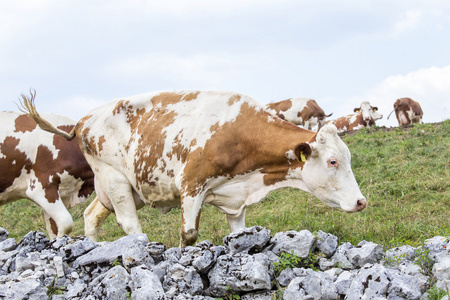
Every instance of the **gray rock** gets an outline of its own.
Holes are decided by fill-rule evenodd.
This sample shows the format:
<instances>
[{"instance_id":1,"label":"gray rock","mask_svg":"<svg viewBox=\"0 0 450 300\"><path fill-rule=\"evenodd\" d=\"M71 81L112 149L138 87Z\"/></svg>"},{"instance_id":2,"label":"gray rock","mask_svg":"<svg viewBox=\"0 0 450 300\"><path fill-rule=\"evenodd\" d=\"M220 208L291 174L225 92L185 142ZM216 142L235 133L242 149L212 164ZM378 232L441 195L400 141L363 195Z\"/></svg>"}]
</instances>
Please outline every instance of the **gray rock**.
<instances>
[{"instance_id":1,"label":"gray rock","mask_svg":"<svg viewBox=\"0 0 450 300\"><path fill-rule=\"evenodd\" d=\"M373 264L377 263L382 259L384 255L383 251L382 246L372 243L373 242L361 241L357 247L349 249L347 253L349 261L356 267L362 267L366 264Z\"/></svg>"},{"instance_id":2,"label":"gray rock","mask_svg":"<svg viewBox=\"0 0 450 300\"><path fill-rule=\"evenodd\" d=\"M94 242L85 236L84 238L73 241L73 240L65 245L61 245L61 247L59 247L59 252L66 260L71 261L72 261L94 249L96 246Z\"/></svg>"},{"instance_id":3,"label":"gray rock","mask_svg":"<svg viewBox=\"0 0 450 300\"><path fill-rule=\"evenodd\" d=\"M289 268L280 272L280 274L277 278L277 280L280 285L280 286L284 287L288 286L291 281L295 278L297 277L293 270L294 269Z\"/></svg>"},{"instance_id":4,"label":"gray rock","mask_svg":"<svg viewBox=\"0 0 450 300\"><path fill-rule=\"evenodd\" d=\"M84 290L86 290L87 286L87 284L83 281L79 279L76 279L75 281L67 286L67 291L65 294L65 298L68 299L78 298L82 297Z\"/></svg>"},{"instance_id":5,"label":"gray rock","mask_svg":"<svg viewBox=\"0 0 450 300\"><path fill-rule=\"evenodd\" d=\"M447 254L445 255L440 255L438 259L437 257L438 262L437 262L433 265L432 272L434 276L437 280L445 280L450 281L450 254L445 253Z\"/></svg>"},{"instance_id":6,"label":"gray rock","mask_svg":"<svg viewBox=\"0 0 450 300\"><path fill-rule=\"evenodd\" d=\"M312 297L312 299L337 299L338 295L332 277L327 274L323 272L318 272L309 270L306 274L306 276L297 277L290 283L285 291L292 290L288 293L294 293L292 292L297 291L304 296Z\"/></svg>"},{"instance_id":7,"label":"gray rock","mask_svg":"<svg viewBox=\"0 0 450 300\"><path fill-rule=\"evenodd\" d=\"M372 265L367 265L360 269L360 270L354 278L347 292L347 300L354 300L363 298L368 299L386 299L387 295L387 292L390 282L385 271L385 267L378 265L370 266Z\"/></svg>"},{"instance_id":8,"label":"gray rock","mask_svg":"<svg viewBox=\"0 0 450 300\"><path fill-rule=\"evenodd\" d=\"M241 229L231 233L223 239L223 243L228 249L230 253L236 253L249 254L260 252L267 245L270 240L270 231L260 226L252 226L254 227Z\"/></svg>"},{"instance_id":9,"label":"gray rock","mask_svg":"<svg viewBox=\"0 0 450 300\"><path fill-rule=\"evenodd\" d=\"M450 242L449 237L436 236L434 237L426 240L424 244L423 251L427 251L428 257L429 257L433 260L436 261L436 257L443 252L448 252L450 249Z\"/></svg>"},{"instance_id":10,"label":"gray rock","mask_svg":"<svg viewBox=\"0 0 450 300\"><path fill-rule=\"evenodd\" d=\"M185 267L178 263L176 263L170 267L166 276L163 283L163 287L166 294L169 298L181 294L186 293L192 295L198 295L204 290L204 286L202 280L200 276L192 266Z\"/></svg>"},{"instance_id":11,"label":"gray rock","mask_svg":"<svg viewBox=\"0 0 450 300\"><path fill-rule=\"evenodd\" d=\"M89 294L94 296L100 299L119 300L128 300L130 295L130 291L134 290L134 284L130 276L124 267L120 266L115 266L108 271L97 279L93 281L89 288Z\"/></svg>"},{"instance_id":12,"label":"gray rock","mask_svg":"<svg viewBox=\"0 0 450 300\"><path fill-rule=\"evenodd\" d=\"M347 299L359 299L363 298L372 299L419 299L423 292L421 288L420 280L410 275L405 274L398 270L391 268L387 268L379 264L374 265L367 265L360 270L353 280L351 285L347 293Z\"/></svg>"},{"instance_id":13,"label":"gray rock","mask_svg":"<svg viewBox=\"0 0 450 300\"><path fill-rule=\"evenodd\" d=\"M173 298L176 300L215 300L217 299L207 296L197 295L181 294Z\"/></svg>"},{"instance_id":14,"label":"gray rock","mask_svg":"<svg viewBox=\"0 0 450 300\"><path fill-rule=\"evenodd\" d=\"M321 259L320 258L319 263L321 270L325 270L334 267L338 267L344 269L351 269L353 268L353 264L349 261L348 254L350 250L354 248L353 244L346 242L348 243L344 243L338 247L333 255L329 261L325 259Z\"/></svg>"},{"instance_id":15,"label":"gray rock","mask_svg":"<svg viewBox=\"0 0 450 300\"><path fill-rule=\"evenodd\" d=\"M387 274L390 283L389 287L387 291L388 299L419 299L422 294L421 286L420 281L418 278L408 275L404 274L397 270L388 269Z\"/></svg>"},{"instance_id":16,"label":"gray rock","mask_svg":"<svg viewBox=\"0 0 450 300\"><path fill-rule=\"evenodd\" d=\"M8 238L9 234L9 232L4 228L0 227L0 242L4 241Z\"/></svg>"},{"instance_id":17,"label":"gray rock","mask_svg":"<svg viewBox=\"0 0 450 300\"><path fill-rule=\"evenodd\" d=\"M416 251L413 247L408 245L404 245L404 246L393 248L386 251L384 261L389 265L394 264L392 265L397 265L403 262L408 261L413 261L416 255Z\"/></svg>"},{"instance_id":18,"label":"gray rock","mask_svg":"<svg viewBox=\"0 0 450 300\"><path fill-rule=\"evenodd\" d=\"M306 294L302 287L301 282L302 284L302 278L298 277L294 279L293 279L288 286L284 291L283 296L283 300L290 300L309 299L307 298L313 299L313 297L312 296L306 297L305 298Z\"/></svg>"},{"instance_id":19,"label":"gray rock","mask_svg":"<svg viewBox=\"0 0 450 300\"><path fill-rule=\"evenodd\" d=\"M44 233L37 231L31 231L25 235L19 243L17 249L19 253L20 256L20 252L24 252L39 251L43 250L49 243L49 241L47 237L46 237Z\"/></svg>"},{"instance_id":20,"label":"gray rock","mask_svg":"<svg viewBox=\"0 0 450 300\"><path fill-rule=\"evenodd\" d=\"M349 271L343 271L338 277L335 282L336 292L341 295L347 295L350 288L352 282L357 273Z\"/></svg>"},{"instance_id":21,"label":"gray rock","mask_svg":"<svg viewBox=\"0 0 450 300\"><path fill-rule=\"evenodd\" d=\"M18 281L19 282L14 281L10 281L0 284L0 297L7 299L48 299L48 296L46 294L47 289L41 286L41 283L36 279L28 279L30 280Z\"/></svg>"},{"instance_id":22,"label":"gray rock","mask_svg":"<svg viewBox=\"0 0 450 300\"><path fill-rule=\"evenodd\" d=\"M120 258L122 257L122 250L129 245L134 244L139 244L143 243L149 240L145 234L136 234L134 235L128 235L117 240L113 242L103 244L102 246L97 247L86 254L79 257L74 261L73 265L76 269L79 266L84 266L92 264L112 264Z\"/></svg>"},{"instance_id":23,"label":"gray rock","mask_svg":"<svg viewBox=\"0 0 450 300\"><path fill-rule=\"evenodd\" d=\"M164 260L169 262L173 264L174 263L178 263L179 259L181 258L181 254L182 252L180 248L174 247L165 251L163 255Z\"/></svg>"},{"instance_id":24,"label":"gray rock","mask_svg":"<svg viewBox=\"0 0 450 300\"><path fill-rule=\"evenodd\" d=\"M276 233L270 242L272 245L270 250L277 255L279 255L283 252L288 253L293 253L303 259L308 257L315 240L314 236L307 230L303 230L299 232L295 231L282 232Z\"/></svg>"},{"instance_id":25,"label":"gray rock","mask_svg":"<svg viewBox=\"0 0 450 300\"><path fill-rule=\"evenodd\" d=\"M338 238L335 236L331 234L323 232L324 231L319 230L317 234L317 237L315 246L316 250L326 256L324 257L330 258L335 252L337 248L338 244Z\"/></svg>"},{"instance_id":26,"label":"gray rock","mask_svg":"<svg viewBox=\"0 0 450 300\"><path fill-rule=\"evenodd\" d=\"M13 238L8 238L3 240L0 243L0 251L5 251L3 252L11 251L17 248L17 243L15 239Z\"/></svg>"},{"instance_id":27,"label":"gray rock","mask_svg":"<svg viewBox=\"0 0 450 300\"><path fill-rule=\"evenodd\" d=\"M134 267L144 264L145 265L154 265L154 261L150 254L146 251L146 246L148 242L148 239L146 235L142 235L132 243L126 244L122 247L121 254L123 266L129 270Z\"/></svg>"},{"instance_id":28,"label":"gray rock","mask_svg":"<svg viewBox=\"0 0 450 300\"><path fill-rule=\"evenodd\" d=\"M158 242L149 242L146 247L147 251L153 259L155 263L156 264L157 264L164 260L164 256L163 255L166 250L166 246L162 243Z\"/></svg>"},{"instance_id":29,"label":"gray rock","mask_svg":"<svg viewBox=\"0 0 450 300\"><path fill-rule=\"evenodd\" d=\"M242 254L227 254L220 256L215 265L208 274L210 285L210 291L212 295L218 297L223 296L227 293L238 293L259 290L271 290L271 280L273 277L272 267L268 258L265 254L259 253L254 255Z\"/></svg>"},{"instance_id":30,"label":"gray rock","mask_svg":"<svg viewBox=\"0 0 450 300\"><path fill-rule=\"evenodd\" d=\"M131 278L134 282L135 288L131 295L132 299L141 300L147 299L150 300L161 300L166 299L165 293L161 283L157 275L150 270L146 266L142 265L131 269Z\"/></svg>"},{"instance_id":31,"label":"gray rock","mask_svg":"<svg viewBox=\"0 0 450 300\"><path fill-rule=\"evenodd\" d=\"M240 300L271 300L275 299L277 291L263 291L263 292L249 293L241 296Z\"/></svg>"}]
</instances>

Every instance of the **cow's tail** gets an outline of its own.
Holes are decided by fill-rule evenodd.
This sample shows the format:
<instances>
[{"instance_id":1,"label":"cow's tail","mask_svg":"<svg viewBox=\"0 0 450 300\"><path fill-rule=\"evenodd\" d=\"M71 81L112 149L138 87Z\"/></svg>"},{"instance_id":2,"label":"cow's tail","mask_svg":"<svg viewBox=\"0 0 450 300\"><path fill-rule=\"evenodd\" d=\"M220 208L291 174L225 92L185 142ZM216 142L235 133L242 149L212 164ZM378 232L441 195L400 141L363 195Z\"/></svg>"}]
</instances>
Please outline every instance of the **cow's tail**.
<instances>
[{"instance_id":1,"label":"cow's tail","mask_svg":"<svg viewBox=\"0 0 450 300\"><path fill-rule=\"evenodd\" d=\"M76 126L68 133L62 130L57 128L53 125L41 117L37 111L34 102L36 94L36 91L30 90L30 98L21 93L21 99L19 98L20 105L21 106L17 105L20 111L24 113L30 117L38 124L40 128L44 130L63 137L64 138L69 141L73 139L76 135L75 130Z\"/></svg>"},{"instance_id":2,"label":"cow's tail","mask_svg":"<svg viewBox=\"0 0 450 300\"><path fill-rule=\"evenodd\" d=\"M390 115L396 110L394 110L388 115L387 119L389 119Z\"/></svg>"}]
</instances>

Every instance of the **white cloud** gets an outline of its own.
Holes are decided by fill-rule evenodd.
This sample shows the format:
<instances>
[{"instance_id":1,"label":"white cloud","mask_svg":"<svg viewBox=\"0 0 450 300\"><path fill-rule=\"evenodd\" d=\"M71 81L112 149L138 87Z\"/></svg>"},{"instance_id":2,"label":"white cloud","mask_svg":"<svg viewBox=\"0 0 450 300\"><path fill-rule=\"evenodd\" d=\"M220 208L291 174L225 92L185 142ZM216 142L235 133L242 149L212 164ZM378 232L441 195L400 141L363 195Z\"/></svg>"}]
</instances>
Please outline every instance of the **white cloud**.
<instances>
[{"instance_id":1,"label":"white cloud","mask_svg":"<svg viewBox=\"0 0 450 300\"><path fill-rule=\"evenodd\" d=\"M393 36L397 36L409 30L415 29L417 27L421 20L422 16L422 12L418 10L414 10L412 11L410 10L405 12L403 19L395 23L394 24L393 28L394 26Z\"/></svg>"}]
</instances>

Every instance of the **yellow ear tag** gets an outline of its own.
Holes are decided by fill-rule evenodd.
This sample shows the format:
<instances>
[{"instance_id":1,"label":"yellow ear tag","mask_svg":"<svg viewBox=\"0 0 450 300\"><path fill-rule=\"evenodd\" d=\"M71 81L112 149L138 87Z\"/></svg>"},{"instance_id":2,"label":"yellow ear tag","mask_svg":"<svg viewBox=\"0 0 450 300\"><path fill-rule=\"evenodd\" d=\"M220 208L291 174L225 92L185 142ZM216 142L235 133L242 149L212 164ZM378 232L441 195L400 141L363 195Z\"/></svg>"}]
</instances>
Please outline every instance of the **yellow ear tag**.
<instances>
[{"instance_id":1,"label":"yellow ear tag","mask_svg":"<svg viewBox=\"0 0 450 300\"><path fill-rule=\"evenodd\" d=\"M303 153L304 152L300 152L300 158L301 162L306 162L306 158Z\"/></svg>"}]
</instances>

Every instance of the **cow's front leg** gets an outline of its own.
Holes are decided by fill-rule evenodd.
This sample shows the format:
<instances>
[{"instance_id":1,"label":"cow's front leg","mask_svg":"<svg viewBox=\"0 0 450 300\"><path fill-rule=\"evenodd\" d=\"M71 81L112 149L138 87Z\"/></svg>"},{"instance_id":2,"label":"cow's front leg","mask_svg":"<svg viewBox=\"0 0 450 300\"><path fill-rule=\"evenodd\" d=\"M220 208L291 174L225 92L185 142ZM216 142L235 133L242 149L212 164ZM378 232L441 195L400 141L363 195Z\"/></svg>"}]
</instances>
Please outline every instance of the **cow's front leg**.
<instances>
[{"instance_id":1,"label":"cow's front leg","mask_svg":"<svg viewBox=\"0 0 450 300\"><path fill-rule=\"evenodd\" d=\"M228 224L231 232L233 232L240 229L245 228L245 208L243 208L241 212L239 214L235 215L230 215L228 214L226 215Z\"/></svg>"},{"instance_id":2,"label":"cow's front leg","mask_svg":"<svg viewBox=\"0 0 450 300\"><path fill-rule=\"evenodd\" d=\"M201 212L202 202L199 197L186 197L181 200L182 224L181 223L180 241L180 247L183 248L190 245L194 244L198 237L198 233L199 221Z\"/></svg>"}]
</instances>

